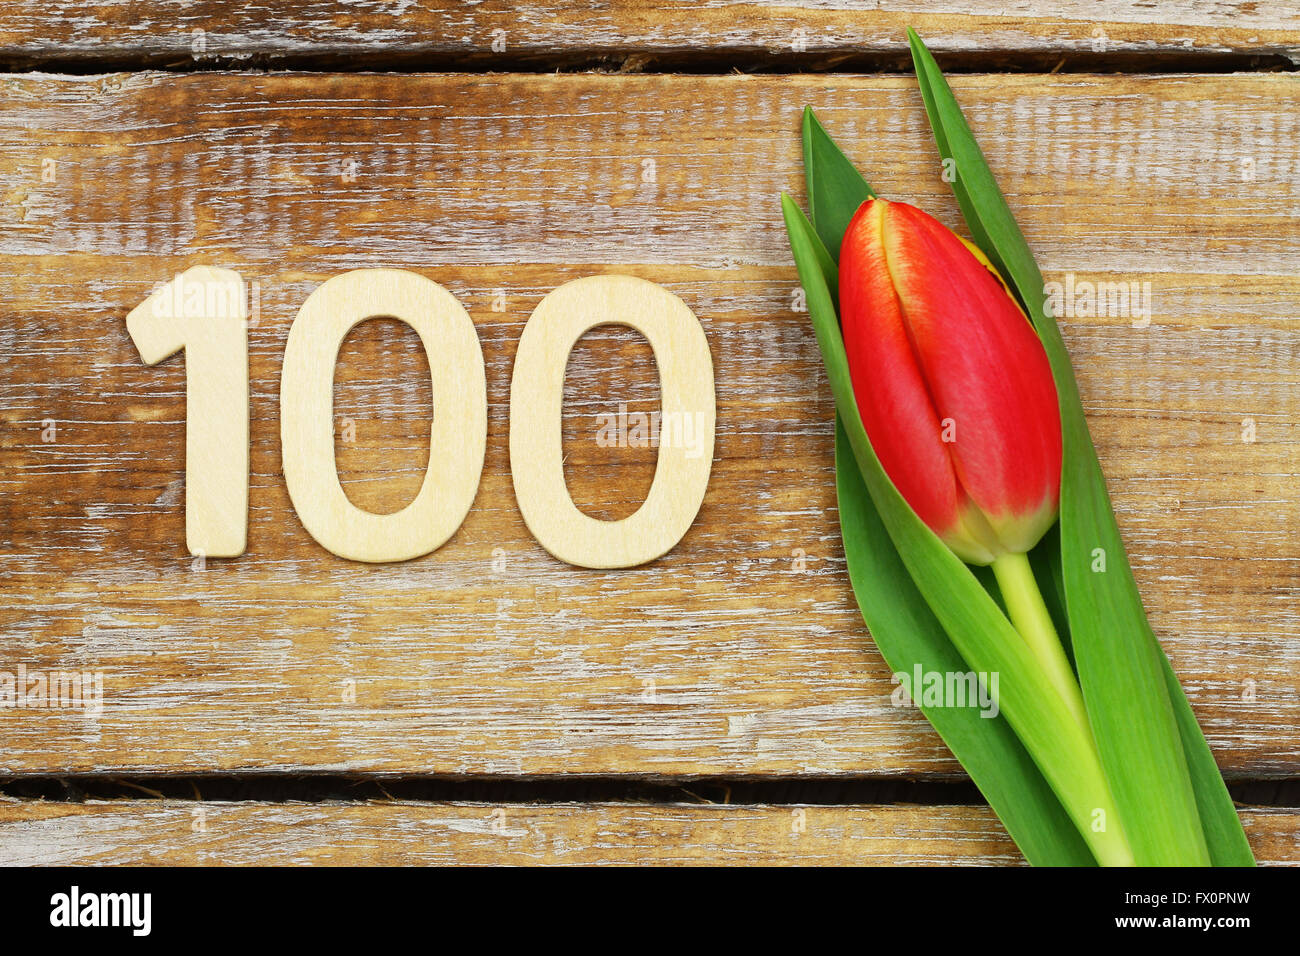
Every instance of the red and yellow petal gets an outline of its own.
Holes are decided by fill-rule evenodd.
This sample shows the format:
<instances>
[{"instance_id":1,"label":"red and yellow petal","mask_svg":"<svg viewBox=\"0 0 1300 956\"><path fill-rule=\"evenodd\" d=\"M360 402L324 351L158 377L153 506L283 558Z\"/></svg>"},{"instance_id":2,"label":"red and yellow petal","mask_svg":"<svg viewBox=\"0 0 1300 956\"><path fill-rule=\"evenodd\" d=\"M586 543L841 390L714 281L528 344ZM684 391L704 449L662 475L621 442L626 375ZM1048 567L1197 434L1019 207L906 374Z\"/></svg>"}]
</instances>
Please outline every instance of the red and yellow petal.
<instances>
[{"instance_id":1,"label":"red and yellow petal","mask_svg":"<svg viewBox=\"0 0 1300 956\"><path fill-rule=\"evenodd\" d=\"M1059 493L1061 442L1056 390L1046 355L1029 321L983 257L975 255L964 241L918 208L874 199L864 204L849 227L840 255L841 305L846 348L864 425L886 471L918 514L966 560L985 564L1003 550L1028 550L1055 518Z\"/></svg>"},{"instance_id":2,"label":"red and yellow petal","mask_svg":"<svg viewBox=\"0 0 1300 956\"><path fill-rule=\"evenodd\" d=\"M887 474L920 517L933 528L946 528L958 521L961 498L949 453L943 445L939 420L914 353L885 260L881 230L886 204L882 201L865 202L851 222L840 248L840 302L845 344L856 397L865 428Z\"/></svg>"}]
</instances>

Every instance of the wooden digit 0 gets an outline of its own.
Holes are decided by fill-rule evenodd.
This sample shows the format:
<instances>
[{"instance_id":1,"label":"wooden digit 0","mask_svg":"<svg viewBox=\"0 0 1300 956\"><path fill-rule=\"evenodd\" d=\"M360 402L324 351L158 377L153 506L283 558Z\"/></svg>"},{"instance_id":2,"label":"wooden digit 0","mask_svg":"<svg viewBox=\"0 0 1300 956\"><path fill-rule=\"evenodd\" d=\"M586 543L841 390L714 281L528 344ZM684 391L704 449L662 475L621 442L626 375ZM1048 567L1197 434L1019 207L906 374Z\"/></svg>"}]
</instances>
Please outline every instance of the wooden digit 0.
<instances>
[{"instance_id":1,"label":"wooden digit 0","mask_svg":"<svg viewBox=\"0 0 1300 956\"><path fill-rule=\"evenodd\" d=\"M592 568L632 567L658 558L677 544L691 525L703 501L711 469L716 415L713 370L707 339L695 314L676 296L654 283L634 277L609 275L577 279L560 286L539 303L522 332L512 375L509 444L512 477L518 505L531 534L554 556L573 565ZM654 351L660 379L661 405L660 444L655 475L647 498L636 512L620 521L600 521L581 512L572 501L564 479L561 422L565 371L569 353L585 331L602 324L622 324L642 332ZM687 442L672 437L692 431L700 440Z\"/></svg>"},{"instance_id":2,"label":"wooden digit 0","mask_svg":"<svg viewBox=\"0 0 1300 956\"><path fill-rule=\"evenodd\" d=\"M293 322L286 345L281 386L281 431L284 474L292 502L307 531L326 549L344 558L369 562L403 561L434 551L453 535L471 508L480 481L486 445L486 376L482 352L472 320L461 304L442 286L419 274L397 269L355 270L329 279L309 296ZM428 467L419 493L404 509L390 515L371 514L353 505L340 484L336 470L333 417L333 372L343 338L352 327L368 318L387 316L406 322L418 333L429 361L433 386L434 407Z\"/></svg>"}]
</instances>

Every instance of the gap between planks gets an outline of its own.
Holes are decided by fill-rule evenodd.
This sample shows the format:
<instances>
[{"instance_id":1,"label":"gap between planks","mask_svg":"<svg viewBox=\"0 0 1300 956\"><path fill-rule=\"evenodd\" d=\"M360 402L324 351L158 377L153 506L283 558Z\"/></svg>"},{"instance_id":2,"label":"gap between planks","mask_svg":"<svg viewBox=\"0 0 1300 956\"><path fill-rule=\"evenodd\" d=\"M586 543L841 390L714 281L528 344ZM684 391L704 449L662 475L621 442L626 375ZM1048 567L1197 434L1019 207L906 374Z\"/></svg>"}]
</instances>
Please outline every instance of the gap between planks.
<instances>
[{"instance_id":1,"label":"gap between planks","mask_svg":"<svg viewBox=\"0 0 1300 956\"><path fill-rule=\"evenodd\" d=\"M592 51L526 56L483 54L469 55L434 53L335 53L279 55L266 54L187 61L164 55L56 56L7 55L0 49L0 73L87 76L148 72L187 73L230 72L253 73L519 74L668 75L699 76L807 74L832 75L912 75L911 61L905 53L849 51L831 54L786 53L762 55L724 50L685 54L604 53ZM990 54L940 53L936 56L946 74L1085 74L1176 75L1296 72L1300 63L1281 53L1163 51L1145 54L1125 53L1106 54L1012 51Z\"/></svg>"},{"instance_id":2,"label":"gap between planks","mask_svg":"<svg viewBox=\"0 0 1300 956\"><path fill-rule=\"evenodd\" d=\"M984 805L984 798L972 782L965 779L917 779L893 777L816 777L792 775L756 778L611 776L578 774L542 775L523 778L244 773L238 774L148 775L89 774L66 776L25 775L0 779L0 798L76 803L92 800L163 799L268 802L306 802L392 800L431 802L558 803L622 802L781 805ZM1300 778L1245 780L1228 778L1228 790L1237 805L1300 809Z\"/></svg>"}]
</instances>

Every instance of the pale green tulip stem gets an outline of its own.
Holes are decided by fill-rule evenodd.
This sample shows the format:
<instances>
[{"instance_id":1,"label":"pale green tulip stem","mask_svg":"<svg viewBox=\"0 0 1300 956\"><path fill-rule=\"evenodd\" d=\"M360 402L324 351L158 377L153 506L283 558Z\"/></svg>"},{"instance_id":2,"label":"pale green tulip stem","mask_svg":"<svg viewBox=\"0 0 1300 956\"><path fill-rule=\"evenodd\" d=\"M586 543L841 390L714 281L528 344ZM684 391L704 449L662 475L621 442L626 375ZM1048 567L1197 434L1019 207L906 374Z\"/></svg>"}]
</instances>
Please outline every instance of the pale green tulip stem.
<instances>
[{"instance_id":1,"label":"pale green tulip stem","mask_svg":"<svg viewBox=\"0 0 1300 956\"><path fill-rule=\"evenodd\" d=\"M1078 682L1044 601L1026 553L1006 553L993 560L992 568L1004 600L1011 623L1024 640L1039 664L1042 674L1063 701L1095 755L1097 749ZM1099 782L1100 791L1106 795L1106 811L1114 816L1107 835L1090 834L1090 842L1103 865L1132 865L1132 854L1110 797L1108 784L1103 777ZM1097 771L1101 774L1098 756Z\"/></svg>"},{"instance_id":2,"label":"pale green tulip stem","mask_svg":"<svg viewBox=\"0 0 1300 956\"><path fill-rule=\"evenodd\" d=\"M1065 653L1025 553L1004 553L993 561L992 568L1005 602L1010 620L1036 657L1043 672L1079 724L1086 729L1089 725L1085 707L1077 680Z\"/></svg>"}]
</instances>

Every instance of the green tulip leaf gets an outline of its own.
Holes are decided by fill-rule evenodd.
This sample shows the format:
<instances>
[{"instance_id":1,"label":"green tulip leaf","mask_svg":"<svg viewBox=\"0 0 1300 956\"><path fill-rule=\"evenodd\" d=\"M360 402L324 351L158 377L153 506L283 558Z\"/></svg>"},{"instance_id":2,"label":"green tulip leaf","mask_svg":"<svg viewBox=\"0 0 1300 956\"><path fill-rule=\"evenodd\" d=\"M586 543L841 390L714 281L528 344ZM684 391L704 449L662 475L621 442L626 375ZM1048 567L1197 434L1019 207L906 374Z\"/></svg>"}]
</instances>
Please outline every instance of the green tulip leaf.
<instances>
[{"instance_id":1,"label":"green tulip leaf","mask_svg":"<svg viewBox=\"0 0 1300 956\"><path fill-rule=\"evenodd\" d=\"M809 107L805 108L802 131L804 168L812 222L832 262L838 261L840 243L854 214L862 203L876 194L857 168L843 153L826 132ZM833 295L838 291L838 281L830 285Z\"/></svg>"}]
</instances>

